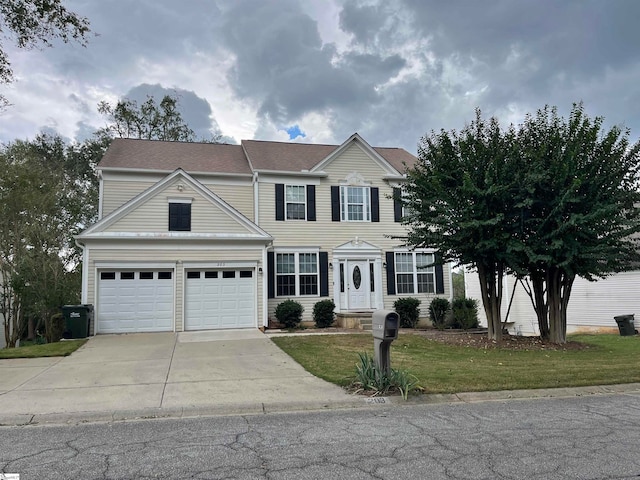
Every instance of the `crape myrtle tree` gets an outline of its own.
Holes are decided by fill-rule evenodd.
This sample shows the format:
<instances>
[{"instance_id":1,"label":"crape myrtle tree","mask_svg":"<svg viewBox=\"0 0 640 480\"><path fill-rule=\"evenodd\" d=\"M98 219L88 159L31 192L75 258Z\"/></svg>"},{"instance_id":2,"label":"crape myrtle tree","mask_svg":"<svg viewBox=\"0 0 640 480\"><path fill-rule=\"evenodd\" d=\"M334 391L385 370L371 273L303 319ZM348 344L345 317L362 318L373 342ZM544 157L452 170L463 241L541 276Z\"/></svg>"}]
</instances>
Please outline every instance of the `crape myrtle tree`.
<instances>
[{"instance_id":1,"label":"crape myrtle tree","mask_svg":"<svg viewBox=\"0 0 640 480\"><path fill-rule=\"evenodd\" d=\"M514 194L518 187L514 174L519 162L514 153L515 134L513 130L502 132L496 119L484 121L478 109L475 120L461 131L448 131L433 132L422 139L418 152L418 162L408 170L404 201L408 209L403 221L408 227L407 244L416 247L432 247L437 249L439 260L474 266L479 274L483 304L488 322L488 334L491 339L500 340L502 334L501 315L502 285L516 245L512 232L514 220L512 204Z\"/></svg>"},{"instance_id":2,"label":"crape myrtle tree","mask_svg":"<svg viewBox=\"0 0 640 480\"><path fill-rule=\"evenodd\" d=\"M537 318L541 337L555 343L566 342L567 308L576 275L591 281L631 268L638 263L638 246L634 236L640 228L639 158L640 142L630 146L628 139L629 132L615 126L604 133L601 116L591 120L584 112L582 104L575 104L568 119L559 117L555 108L546 107L526 117L517 134L518 153L522 166L515 172L522 185L514 207L520 210L520 227L514 234L523 247L510 267L519 277L532 302Z\"/></svg>"},{"instance_id":3,"label":"crape myrtle tree","mask_svg":"<svg viewBox=\"0 0 640 480\"><path fill-rule=\"evenodd\" d=\"M573 106L568 122L559 116L555 108L544 107L534 116L529 115L518 129L501 131L495 118L484 123L478 111L474 122L459 133L443 131L424 138L419 149L419 161L408 173L406 204L410 213L404 219L409 229L408 244L415 246L433 246L440 250L443 259L475 267L479 275L482 298L491 338L500 339L501 323L502 278L507 273L513 273L520 279L530 297L536 313L542 338L559 344L566 341L567 308L576 275L591 281L632 268L640 261L636 239L640 226L639 160L640 142L630 146L627 131L614 127L602 133L602 117L592 120L585 115L581 103Z\"/></svg>"}]
</instances>

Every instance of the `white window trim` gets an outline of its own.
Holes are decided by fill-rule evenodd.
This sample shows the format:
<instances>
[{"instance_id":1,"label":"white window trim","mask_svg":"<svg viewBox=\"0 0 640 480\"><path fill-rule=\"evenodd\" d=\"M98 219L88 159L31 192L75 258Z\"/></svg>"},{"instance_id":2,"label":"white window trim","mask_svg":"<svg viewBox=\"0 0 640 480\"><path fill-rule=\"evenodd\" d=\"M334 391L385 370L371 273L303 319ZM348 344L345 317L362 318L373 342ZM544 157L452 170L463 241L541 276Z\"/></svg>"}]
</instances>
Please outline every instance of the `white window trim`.
<instances>
[{"instance_id":1,"label":"white window trim","mask_svg":"<svg viewBox=\"0 0 640 480\"><path fill-rule=\"evenodd\" d=\"M174 198L170 197L166 200L168 200L168 203L185 203L192 204L193 200L193 198Z\"/></svg>"},{"instance_id":2,"label":"white window trim","mask_svg":"<svg viewBox=\"0 0 640 480\"><path fill-rule=\"evenodd\" d=\"M396 295L404 295L411 294L416 295L423 294L435 294L437 289L436 282L436 277L435 266L431 266L424 269L418 270L416 258L417 254L421 254L432 255L434 262L435 260L435 255L433 250L418 250L414 251L398 250L394 252L394 270L396 290ZM418 292L418 274L431 274L433 277L433 292ZM397 254L410 254L412 257L412 272L399 272L397 266ZM406 275L410 273L412 274L413 281L412 286L413 288L411 292L398 292L398 275Z\"/></svg>"},{"instance_id":3,"label":"white window trim","mask_svg":"<svg viewBox=\"0 0 640 480\"><path fill-rule=\"evenodd\" d=\"M340 202L341 222L350 222L371 223L371 189L369 186L355 185L340 185ZM365 202L362 204L364 208L362 220L354 220L348 218L348 208L349 202L347 201L348 197L348 188L358 188L366 192Z\"/></svg>"},{"instance_id":4,"label":"white window trim","mask_svg":"<svg viewBox=\"0 0 640 480\"><path fill-rule=\"evenodd\" d=\"M291 184L284 184L284 217L285 221L307 221L307 185ZM296 219L292 219L288 218L288 204L291 203L300 204L300 202L287 202L287 187L301 187L304 191L302 204L304 205L304 218Z\"/></svg>"},{"instance_id":5,"label":"white window trim","mask_svg":"<svg viewBox=\"0 0 640 480\"><path fill-rule=\"evenodd\" d=\"M278 295L278 276L293 275L295 276L295 297L320 297L320 263L319 250L313 249L302 249L300 250L278 250L274 252L274 265L275 298L288 298L293 296L291 295ZM300 275L317 275L317 294L300 294ZM277 270L278 266L277 257L280 254L294 254L294 273L287 273L279 274ZM316 273L314 274L300 272L300 254L315 254L316 260Z\"/></svg>"}]
</instances>

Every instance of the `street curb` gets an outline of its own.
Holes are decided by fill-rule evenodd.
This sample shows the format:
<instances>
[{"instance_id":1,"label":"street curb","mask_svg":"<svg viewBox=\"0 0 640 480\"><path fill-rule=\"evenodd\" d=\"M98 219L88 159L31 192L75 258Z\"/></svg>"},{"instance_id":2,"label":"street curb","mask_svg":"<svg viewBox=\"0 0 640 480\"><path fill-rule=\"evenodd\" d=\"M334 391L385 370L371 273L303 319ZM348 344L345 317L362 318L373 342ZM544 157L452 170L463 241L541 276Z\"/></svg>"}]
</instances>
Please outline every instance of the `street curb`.
<instances>
[{"instance_id":1,"label":"street curb","mask_svg":"<svg viewBox=\"0 0 640 480\"><path fill-rule=\"evenodd\" d=\"M452 394L428 394L411 396L406 402L400 396L386 397L375 397L351 396L337 402L312 402L260 403L254 402L231 405L219 405L191 406L179 408L153 408L122 410L107 412L76 412L33 414L0 414L0 427L56 425L74 425L86 423L107 423L150 419L191 418L216 416L259 415L282 413L355 409L369 409L379 407L395 407L425 405L456 404L503 401L577 397L584 396L600 396L618 394L640 395L640 383L626 384L552 388L529 390L513 390L482 392L467 392Z\"/></svg>"}]
</instances>

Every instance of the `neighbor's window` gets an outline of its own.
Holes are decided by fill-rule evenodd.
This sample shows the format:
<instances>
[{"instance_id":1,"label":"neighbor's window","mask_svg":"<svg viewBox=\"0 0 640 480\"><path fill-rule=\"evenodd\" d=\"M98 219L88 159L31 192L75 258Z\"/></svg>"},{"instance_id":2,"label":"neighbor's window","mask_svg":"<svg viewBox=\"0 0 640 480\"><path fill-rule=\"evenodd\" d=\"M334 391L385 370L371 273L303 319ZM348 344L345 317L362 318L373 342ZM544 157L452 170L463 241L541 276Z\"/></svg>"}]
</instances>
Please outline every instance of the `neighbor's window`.
<instances>
[{"instance_id":1,"label":"neighbor's window","mask_svg":"<svg viewBox=\"0 0 640 480\"><path fill-rule=\"evenodd\" d=\"M341 186L340 190L341 198L341 221L371 221L370 191L369 187L351 186Z\"/></svg>"},{"instance_id":2,"label":"neighbor's window","mask_svg":"<svg viewBox=\"0 0 640 480\"><path fill-rule=\"evenodd\" d=\"M280 297L283 296L293 296L318 295L319 276L318 263L318 253L294 253L276 253L276 295Z\"/></svg>"},{"instance_id":3,"label":"neighbor's window","mask_svg":"<svg viewBox=\"0 0 640 480\"><path fill-rule=\"evenodd\" d=\"M434 254L421 252L395 252L395 259L396 287L398 294L435 293L435 279Z\"/></svg>"},{"instance_id":4,"label":"neighbor's window","mask_svg":"<svg viewBox=\"0 0 640 480\"><path fill-rule=\"evenodd\" d=\"M305 186L287 185L285 192L286 220L306 220L306 195Z\"/></svg>"}]
</instances>

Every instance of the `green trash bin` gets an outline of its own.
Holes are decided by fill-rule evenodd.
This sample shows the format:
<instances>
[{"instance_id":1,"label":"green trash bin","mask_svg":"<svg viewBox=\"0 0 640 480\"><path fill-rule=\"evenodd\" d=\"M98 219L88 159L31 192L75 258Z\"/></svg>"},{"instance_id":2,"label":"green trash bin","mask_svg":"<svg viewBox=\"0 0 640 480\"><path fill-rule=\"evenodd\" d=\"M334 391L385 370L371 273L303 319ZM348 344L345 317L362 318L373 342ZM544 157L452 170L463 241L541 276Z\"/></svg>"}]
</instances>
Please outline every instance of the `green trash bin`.
<instances>
[{"instance_id":1,"label":"green trash bin","mask_svg":"<svg viewBox=\"0 0 640 480\"><path fill-rule=\"evenodd\" d=\"M81 338L85 338L89 336L90 326L93 321L93 305L89 304L84 304L80 305L66 305L61 308L65 319L65 327L64 338L76 339Z\"/></svg>"},{"instance_id":2,"label":"green trash bin","mask_svg":"<svg viewBox=\"0 0 640 480\"><path fill-rule=\"evenodd\" d=\"M634 314L626 315L615 316L614 318L618 325L620 336L631 336L636 334L634 323Z\"/></svg>"}]
</instances>

